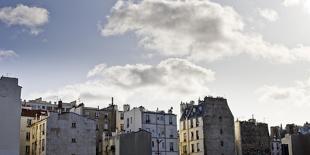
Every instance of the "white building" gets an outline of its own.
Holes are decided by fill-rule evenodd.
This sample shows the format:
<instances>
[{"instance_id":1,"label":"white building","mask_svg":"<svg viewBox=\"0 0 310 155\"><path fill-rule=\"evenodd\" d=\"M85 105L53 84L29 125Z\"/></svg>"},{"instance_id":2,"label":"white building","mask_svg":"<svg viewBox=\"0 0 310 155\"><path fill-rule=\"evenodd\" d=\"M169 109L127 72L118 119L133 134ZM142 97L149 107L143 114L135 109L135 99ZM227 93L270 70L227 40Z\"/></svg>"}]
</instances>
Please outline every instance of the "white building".
<instances>
[{"instance_id":1,"label":"white building","mask_svg":"<svg viewBox=\"0 0 310 155\"><path fill-rule=\"evenodd\" d=\"M1 125L0 130L1 130L0 135L0 155L19 155L19 133L20 125L21 105L21 98L20 100L21 92L21 88L18 84L18 79L14 78L4 77L2 76L0 79L0 118Z\"/></svg>"},{"instance_id":2,"label":"white building","mask_svg":"<svg viewBox=\"0 0 310 155\"><path fill-rule=\"evenodd\" d=\"M52 103L51 101L44 101L41 97L36 99L27 101L23 101L22 106L25 107L31 107L32 110L44 110L56 112L58 108L59 104L61 104L62 111L67 112L69 112L72 107L76 105L76 101L75 101L69 103L65 103L61 101L56 102Z\"/></svg>"},{"instance_id":3,"label":"white building","mask_svg":"<svg viewBox=\"0 0 310 155\"><path fill-rule=\"evenodd\" d=\"M20 127L20 155L30 155L30 138L31 126L32 122L34 122L42 116L48 117L46 116L48 115L47 111L40 110L22 109Z\"/></svg>"},{"instance_id":4,"label":"white building","mask_svg":"<svg viewBox=\"0 0 310 155\"><path fill-rule=\"evenodd\" d=\"M130 132L136 132L140 130L145 130L152 133L152 141L151 143L152 147L152 155L178 155L178 147L177 126L176 115L172 113L172 109L171 108L167 114L163 111L147 111L142 107L138 108L134 108L131 110L124 112L124 124L125 132L129 133Z\"/></svg>"},{"instance_id":5,"label":"white building","mask_svg":"<svg viewBox=\"0 0 310 155\"><path fill-rule=\"evenodd\" d=\"M40 120L32 124L31 135L31 144L30 155L51 155L55 154L60 155L96 155L96 122L93 120L79 115L74 113L50 113L49 117Z\"/></svg>"}]
</instances>

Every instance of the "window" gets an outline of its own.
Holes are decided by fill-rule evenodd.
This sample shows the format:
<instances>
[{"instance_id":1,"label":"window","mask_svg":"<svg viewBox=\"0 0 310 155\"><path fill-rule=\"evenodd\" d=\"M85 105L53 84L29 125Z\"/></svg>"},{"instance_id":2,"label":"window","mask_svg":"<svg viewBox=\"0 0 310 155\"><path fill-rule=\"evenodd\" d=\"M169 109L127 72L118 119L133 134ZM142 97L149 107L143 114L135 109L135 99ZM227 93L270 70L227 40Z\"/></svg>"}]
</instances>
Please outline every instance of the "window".
<instances>
[{"instance_id":1,"label":"window","mask_svg":"<svg viewBox=\"0 0 310 155\"><path fill-rule=\"evenodd\" d=\"M130 122L132 125L132 117L130 117Z\"/></svg>"},{"instance_id":2,"label":"window","mask_svg":"<svg viewBox=\"0 0 310 155\"><path fill-rule=\"evenodd\" d=\"M223 130L221 128L220 130L220 134L222 135L223 134Z\"/></svg>"},{"instance_id":3,"label":"window","mask_svg":"<svg viewBox=\"0 0 310 155\"><path fill-rule=\"evenodd\" d=\"M174 130L172 129L170 129L170 138L173 138L174 136Z\"/></svg>"},{"instance_id":4,"label":"window","mask_svg":"<svg viewBox=\"0 0 310 155\"><path fill-rule=\"evenodd\" d=\"M164 150L165 146L165 142L162 142L162 147Z\"/></svg>"},{"instance_id":5,"label":"window","mask_svg":"<svg viewBox=\"0 0 310 155\"><path fill-rule=\"evenodd\" d=\"M154 141L152 141L152 147L154 147Z\"/></svg>"},{"instance_id":6,"label":"window","mask_svg":"<svg viewBox=\"0 0 310 155\"><path fill-rule=\"evenodd\" d=\"M200 150L199 143L197 143L197 152L201 151Z\"/></svg>"},{"instance_id":7,"label":"window","mask_svg":"<svg viewBox=\"0 0 310 155\"><path fill-rule=\"evenodd\" d=\"M191 132L191 140L194 140L194 132Z\"/></svg>"},{"instance_id":8,"label":"window","mask_svg":"<svg viewBox=\"0 0 310 155\"><path fill-rule=\"evenodd\" d=\"M45 106L42 106L42 109L45 109Z\"/></svg>"},{"instance_id":9,"label":"window","mask_svg":"<svg viewBox=\"0 0 310 155\"><path fill-rule=\"evenodd\" d=\"M108 130L108 123L104 123L104 129L107 130Z\"/></svg>"},{"instance_id":10,"label":"window","mask_svg":"<svg viewBox=\"0 0 310 155\"><path fill-rule=\"evenodd\" d=\"M169 115L169 124L172 125L173 124L172 117L173 116Z\"/></svg>"},{"instance_id":11,"label":"window","mask_svg":"<svg viewBox=\"0 0 310 155\"><path fill-rule=\"evenodd\" d=\"M224 146L224 142L222 140L220 143L222 147Z\"/></svg>"},{"instance_id":12,"label":"window","mask_svg":"<svg viewBox=\"0 0 310 155\"><path fill-rule=\"evenodd\" d=\"M29 155L30 151L30 146L28 144L25 148L25 154L28 155Z\"/></svg>"},{"instance_id":13,"label":"window","mask_svg":"<svg viewBox=\"0 0 310 155\"><path fill-rule=\"evenodd\" d=\"M26 135L26 141L29 141L30 139L30 132L27 132Z\"/></svg>"},{"instance_id":14,"label":"window","mask_svg":"<svg viewBox=\"0 0 310 155\"><path fill-rule=\"evenodd\" d=\"M129 128L129 118L127 118L127 122L126 125L127 123L127 128Z\"/></svg>"},{"instance_id":15,"label":"window","mask_svg":"<svg viewBox=\"0 0 310 155\"><path fill-rule=\"evenodd\" d=\"M190 119L190 127L193 128L193 119Z\"/></svg>"},{"instance_id":16,"label":"window","mask_svg":"<svg viewBox=\"0 0 310 155\"><path fill-rule=\"evenodd\" d=\"M200 126L199 125L199 118L196 118L196 127Z\"/></svg>"},{"instance_id":17,"label":"window","mask_svg":"<svg viewBox=\"0 0 310 155\"><path fill-rule=\"evenodd\" d=\"M72 143L76 143L76 139L74 138L72 138L71 141Z\"/></svg>"},{"instance_id":18,"label":"window","mask_svg":"<svg viewBox=\"0 0 310 155\"><path fill-rule=\"evenodd\" d=\"M31 126L32 119L31 121L31 119L27 119L27 125L28 127Z\"/></svg>"},{"instance_id":19,"label":"window","mask_svg":"<svg viewBox=\"0 0 310 155\"><path fill-rule=\"evenodd\" d=\"M42 135L46 134L45 133L45 123L43 123L42 127L41 131L42 129Z\"/></svg>"},{"instance_id":20,"label":"window","mask_svg":"<svg viewBox=\"0 0 310 155\"><path fill-rule=\"evenodd\" d=\"M99 116L99 112L96 112L95 115L96 118L100 117Z\"/></svg>"},{"instance_id":21,"label":"window","mask_svg":"<svg viewBox=\"0 0 310 155\"><path fill-rule=\"evenodd\" d=\"M187 136L185 132L183 135L183 139L185 143L186 141L186 136Z\"/></svg>"},{"instance_id":22,"label":"window","mask_svg":"<svg viewBox=\"0 0 310 155\"><path fill-rule=\"evenodd\" d=\"M170 142L169 144L170 148L169 146L170 150L170 151L174 151L174 147L173 142Z\"/></svg>"},{"instance_id":23,"label":"window","mask_svg":"<svg viewBox=\"0 0 310 155\"><path fill-rule=\"evenodd\" d=\"M219 121L222 122L222 116L219 116Z\"/></svg>"},{"instance_id":24,"label":"window","mask_svg":"<svg viewBox=\"0 0 310 155\"><path fill-rule=\"evenodd\" d=\"M194 144L191 144L191 152L194 152Z\"/></svg>"},{"instance_id":25,"label":"window","mask_svg":"<svg viewBox=\"0 0 310 155\"><path fill-rule=\"evenodd\" d=\"M76 128L76 123L72 123L72 128Z\"/></svg>"},{"instance_id":26,"label":"window","mask_svg":"<svg viewBox=\"0 0 310 155\"><path fill-rule=\"evenodd\" d=\"M123 120L124 118L124 113L120 113L120 119Z\"/></svg>"},{"instance_id":27,"label":"window","mask_svg":"<svg viewBox=\"0 0 310 155\"><path fill-rule=\"evenodd\" d=\"M198 141L199 137L199 132L200 131L196 130L196 138Z\"/></svg>"},{"instance_id":28,"label":"window","mask_svg":"<svg viewBox=\"0 0 310 155\"><path fill-rule=\"evenodd\" d=\"M124 124L120 124L120 128L122 132L124 129Z\"/></svg>"},{"instance_id":29,"label":"window","mask_svg":"<svg viewBox=\"0 0 310 155\"><path fill-rule=\"evenodd\" d=\"M150 115L147 114L146 117L146 122L147 124L150 123Z\"/></svg>"},{"instance_id":30,"label":"window","mask_svg":"<svg viewBox=\"0 0 310 155\"><path fill-rule=\"evenodd\" d=\"M45 149L45 139L42 139L42 153Z\"/></svg>"},{"instance_id":31,"label":"window","mask_svg":"<svg viewBox=\"0 0 310 155\"><path fill-rule=\"evenodd\" d=\"M187 146L185 144L183 147L183 153L187 154L185 153L187 153Z\"/></svg>"},{"instance_id":32,"label":"window","mask_svg":"<svg viewBox=\"0 0 310 155\"><path fill-rule=\"evenodd\" d=\"M187 129L186 128L186 122L184 120L182 124L183 124L183 130Z\"/></svg>"}]
</instances>

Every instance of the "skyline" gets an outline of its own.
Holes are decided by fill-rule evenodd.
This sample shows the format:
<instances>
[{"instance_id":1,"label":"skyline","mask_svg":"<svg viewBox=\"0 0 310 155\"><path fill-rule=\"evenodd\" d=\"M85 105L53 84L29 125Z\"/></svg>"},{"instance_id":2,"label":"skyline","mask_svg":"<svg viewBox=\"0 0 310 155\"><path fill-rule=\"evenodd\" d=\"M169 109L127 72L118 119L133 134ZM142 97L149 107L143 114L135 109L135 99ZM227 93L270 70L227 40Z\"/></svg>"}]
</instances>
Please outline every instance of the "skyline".
<instances>
[{"instance_id":1,"label":"skyline","mask_svg":"<svg viewBox=\"0 0 310 155\"><path fill-rule=\"evenodd\" d=\"M29 100L42 97L48 100L61 99L65 101L75 100L79 98L88 106L105 106L113 96L117 105L130 104L134 106L142 105L151 109L161 108L166 110L172 106L178 114L180 101L197 100L209 95L226 97L236 119L249 119L253 113L259 121L264 121L272 125L291 123L302 124L307 121L307 110L310 106L310 72L309 68L310 54L310 40L307 36L310 24L310 6L308 1L276 0L271 2L266 0L241 1L227 0L201 1L135 0L131 1L95 0L89 3L80 0L60 2L14 0L0 2L0 74L18 77L23 88L21 98Z\"/></svg>"}]
</instances>

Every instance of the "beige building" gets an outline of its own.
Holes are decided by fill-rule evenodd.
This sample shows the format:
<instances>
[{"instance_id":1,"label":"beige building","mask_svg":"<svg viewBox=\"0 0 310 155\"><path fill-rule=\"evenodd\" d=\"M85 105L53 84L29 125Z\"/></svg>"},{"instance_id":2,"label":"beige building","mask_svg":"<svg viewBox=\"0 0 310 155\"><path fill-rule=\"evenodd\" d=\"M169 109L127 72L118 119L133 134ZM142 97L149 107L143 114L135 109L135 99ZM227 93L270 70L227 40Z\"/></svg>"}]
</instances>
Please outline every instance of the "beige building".
<instances>
[{"instance_id":1,"label":"beige building","mask_svg":"<svg viewBox=\"0 0 310 155\"><path fill-rule=\"evenodd\" d=\"M0 107L1 105L0 112L1 131L0 134L0 155L19 155L20 131L19 132L20 126L21 104L21 88L18 84L18 79L15 78L3 77L3 75L0 79Z\"/></svg>"},{"instance_id":2,"label":"beige building","mask_svg":"<svg viewBox=\"0 0 310 155\"><path fill-rule=\"evenodd\" d=\"M31 136L30 141L31 145L30 152L31 155L77 155L96 155L96 121L82 116L74 113L64 112L66 113L52 113L46 118L41 119L31 125Z\"/></svg>"},{"instance_id":3,"label":"beige building","mask_svg":"<svg viewBox=\"0 0 310 155\"><path fill-rule=\"evenodd\" d=\"M31 124L39 119L43 116L47 117L48 114L47 111L40 110L22 109L20 127L20 155L30 155L30 144L31 146L30 140Z\"/></svg>"},{"instance_id":4,"label":"beige building","mask_svg":"<svg viewBox=\"0 0 310 155\"><path fill-rule=\"evenodd\" d=\"M179 133L179 149L180 155L206 155L204 154L213 155L235 155L234 130L234 118L228 106L227 100L223 98L219 97L215 98L211 97L205 97L204 100L198 100L198 104L195 104L194 101L187 103L181 103L181 113Z\"/></svg>"}]
</instances>

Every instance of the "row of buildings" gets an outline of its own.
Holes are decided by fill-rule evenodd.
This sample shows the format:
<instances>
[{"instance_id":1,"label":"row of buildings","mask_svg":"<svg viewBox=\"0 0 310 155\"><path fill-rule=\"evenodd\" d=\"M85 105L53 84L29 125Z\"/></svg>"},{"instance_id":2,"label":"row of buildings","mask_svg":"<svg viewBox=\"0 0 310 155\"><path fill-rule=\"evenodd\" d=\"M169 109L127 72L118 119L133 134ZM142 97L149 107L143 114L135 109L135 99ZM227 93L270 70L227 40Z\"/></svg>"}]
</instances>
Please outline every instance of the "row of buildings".
<instances>
[{"instance_id":1,"label":"row of buildings","mask_svg":"<svg viewBox=\"0 0 310 155\"><path fill-rule=\"evenodd\" d=\"M188 103L181 103L179 121L177 119L177 115L173 113L173 107L165 111L158 110L150 111L143 106L131 108L128 104L123 105L121 110L114 102L113 97L109 104L105 108L95 107L88 107L77 101L66 103L60 101L52 103L44 101L40 98L34 100L24 101L20 101L21 88L18 84L18 80L14 78L1 77L0 82L0 119L2 125L0 129L0 155L52 155L56 154L63 155L271 155L308 155L310 143L310 126L307 122L304 126L299 126L292 124L287 125L284 130L281 126L270 128L270 136L268 129L268 124L259 122L252 118L246 121L235 120L226 99L221 97L212 97L208 96L203 99L196 102L192 101ZM11 109L17 109L13 112Z\"/></svg>"}]
</instances>

